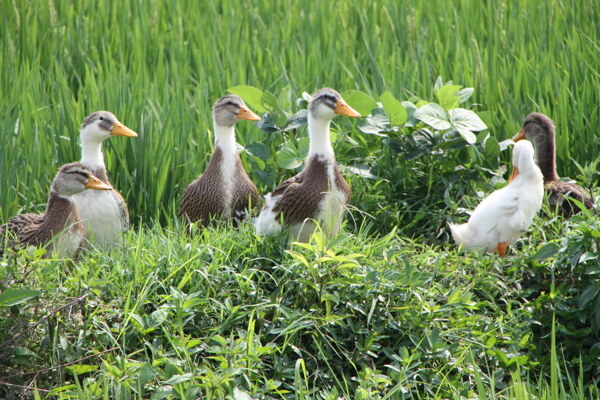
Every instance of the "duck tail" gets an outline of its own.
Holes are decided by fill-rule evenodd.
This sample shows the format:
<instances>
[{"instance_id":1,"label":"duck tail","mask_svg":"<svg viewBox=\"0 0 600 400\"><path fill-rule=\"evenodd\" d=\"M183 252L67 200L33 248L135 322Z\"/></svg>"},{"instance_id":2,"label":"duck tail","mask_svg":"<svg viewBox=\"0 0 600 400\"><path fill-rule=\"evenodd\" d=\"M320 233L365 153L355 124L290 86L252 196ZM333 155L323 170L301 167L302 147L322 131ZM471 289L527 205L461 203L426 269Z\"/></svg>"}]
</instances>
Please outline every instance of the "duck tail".
<instances>
[{"instance_id":1,"label":"duck tail","mask_svg":"<svg viewBox=\"0 0 600 400\"><path fill-rule=\"evenodd\" d=\"M460 225L449 223L450 229L455 242L459 245L461 244L464 245L471 243L472 239L471 237L472 235L467 223L462 224Z\"/></svg>"}]
</instances>

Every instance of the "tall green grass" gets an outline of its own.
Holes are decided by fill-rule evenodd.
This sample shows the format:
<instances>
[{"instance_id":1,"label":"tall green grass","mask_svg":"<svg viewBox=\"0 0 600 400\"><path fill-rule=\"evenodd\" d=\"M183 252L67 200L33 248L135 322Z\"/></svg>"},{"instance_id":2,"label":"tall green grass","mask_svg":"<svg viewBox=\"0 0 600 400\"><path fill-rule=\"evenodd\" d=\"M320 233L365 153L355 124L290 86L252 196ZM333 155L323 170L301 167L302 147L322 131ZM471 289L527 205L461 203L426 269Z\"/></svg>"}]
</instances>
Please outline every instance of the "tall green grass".
<instances>
[{"instance_id":1,"label":"tall green grass","mask_svg":"<svg viewBox=\"0 0 600 400\"><path fill-rule=\"evenodd\" d=\"M45 202L49 183L59 165L79 158L78 126L86 115L98 109L109 109L141 136L136 139L113 138L104 145L110 178L128 201L134 221L171 220L184 187L203 170L212 148L210 106L228 87L247 83L279 94L288 89L292 101L303 92L329 85L339 90L358 89L376 95L388 90L401 100L413 94L431 99L432 84L438 75L477 89L475 101L491 112L490 131L500 139L511 137L529 111L543 111L555 119L558 132L559 171L573 177L577 172L570 158L584 164L594 159L600 149L598 137L600 70L597 22L600 18L600 4L594 0L540 2L531 0L492 2L453 1L395 2L250 1L241 6L238 2L105 1L0 0L2 45L0 61L0 127L4 139L0 148L0 218L4 220L21 209L34 209ZM264 140L265 134L247 123L239 123L238 134L241 144Z\"/></svg>"}]
</instances>

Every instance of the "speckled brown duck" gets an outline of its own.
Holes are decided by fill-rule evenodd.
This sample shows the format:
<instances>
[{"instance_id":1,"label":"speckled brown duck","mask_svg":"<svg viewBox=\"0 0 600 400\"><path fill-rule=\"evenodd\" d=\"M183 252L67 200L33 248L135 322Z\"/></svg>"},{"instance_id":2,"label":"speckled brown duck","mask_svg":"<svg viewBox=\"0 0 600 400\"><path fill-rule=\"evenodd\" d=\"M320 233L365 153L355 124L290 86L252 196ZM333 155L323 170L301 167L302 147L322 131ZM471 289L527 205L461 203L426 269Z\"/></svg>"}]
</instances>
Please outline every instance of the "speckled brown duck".
<instances>
[{"instance_id":1,"label":"speckled brown duck","mask_svg":"<svg viewBox=\"0 0 600 400\"><path fill-rule=\"evenodd\" d=\"M233 218L237 222L244 220L248 209L256 206L259 202L260 198L256 187L250 179L243 166L238 152L235 134L235 125L238 120L259 120L260 118L246 107L242 99L236 95L227 95L217 100L213 108L213 118L215 137L215 148L212 156L204 173L186 187L180 209L180 217L185 221L206 227L212 220Z\"/></svg>"},{"instance_id":2,"label":"speckled brown duck","mask_svg":"<svg viewBox=\"0 0 600 400\"><path fill-rule=\"evenodd\" d=\"M306 164L303 170L297 175L287 180L265 197L265 204L255 222L256 231L260 236L280 232L284 225L290 227L291 239L303 242L308 241L316 226L315 221L319 221L326 234L333 236L338 233L350 196L350 187L339 171L330 138L330 123L337 114L352 117L360 117L360 114L347 105L340 95L333 89L326 88L318 91L308 104L308 127L310 146Z\"/></svg>"},{"instance_id":3,"label":"speckled brown duck","mask_svg":"<svg viewBox=\"0 0 600 400\"><path fill-rule=\"evenodd\" d=\"M129 214L126 202L118 191L112 190L99 192L95 191L84 191L74 196L86 233L86 240L95 245L105 247L115 244L120 235L129 228ZM80 136L82 155L80 162L105 184L112 186L109 181L102 151L102 143L112 136L138 137L137 133L122 124L110 111L97 111L87 116L80 128Z\"/></svg>"},{"instance_id":4,"label":"speckled brown duck","mask_svg":"<svg viewBox=\"0 0 600 400\"><path fill-rule=\"evenodd\" d=\"M555 139L555 128L552 120L543 114L537 113L531 113L524 120L522 128L512 139L516 142L523 139L529 139L534 144L536 162L543 174L544 178L544 184L548 199L548 202L551 208L567 218L581 211L579 207L568 199L576 199L589 209L593 208L593 201L589 194L582 188L574 183L565 182L560 180L556 170Z\"/></svg>"},{"instance_id":5,"label":"speckled brown duck","mask_svg":"<svg viewBox=\"0 0 600 400\"><path fill-rule=\"evenodd\" d=\"M91 172L80 163L69 163L60 168L51 186L50 194L45 213L41 214L21 214L9 219L7 223L0 227L0 237L3 242L0 246L0 255L1 257L6 239L12 247L31 245L36 246L48 246L48 255L54 251L64 257L72 257L80 246L84 236L84 227L80 218L73 196L87 189L103 190L107 191L113 188L99 180Z\"/></svg>"}]
</instances>

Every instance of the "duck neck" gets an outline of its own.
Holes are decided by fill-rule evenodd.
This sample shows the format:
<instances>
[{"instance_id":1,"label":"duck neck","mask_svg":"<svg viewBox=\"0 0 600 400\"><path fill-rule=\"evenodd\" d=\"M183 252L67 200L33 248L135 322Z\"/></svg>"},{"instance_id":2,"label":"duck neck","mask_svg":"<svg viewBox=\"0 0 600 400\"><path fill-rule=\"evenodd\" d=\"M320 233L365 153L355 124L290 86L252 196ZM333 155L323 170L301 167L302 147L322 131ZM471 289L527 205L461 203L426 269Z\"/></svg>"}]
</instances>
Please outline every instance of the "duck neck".
<instances>
[{"instance_id":1,"label":"duck neck","mask_svg":"<svg viewBox=\"0 0 600 400\"><path fill-rule=\"evenodd\" d=\"M76 220L77 211L73 199L70 197L63 197L54 192L51 192L46 209L46 214L45 223L57 232L63 229L69 221L75 217Z\"/></svg>"},{"instance_id":2,"label":"duck neck","mask_svg":"<svg viewBox=\"0 0 600 400\"><path fill-rule=\"evenodd\" d=\"M222 152L224 157L228 157L233 154L233 155L237 155L237 148L235 135L234 126L220 126L215 124L214 128L215 136L215 147L219 147Z\"/></svg>"},{"instance_id":3,"label":"duck neck","mask_svg":"<svg viewBox=\"0 0 600 400\"><path fill-rule=\"evenodd\" d=\"M102 141L91 139L87 139L81 138L81 144L82 152L81 163L87 166L91 169L105 169L105 165L102 150Z\"/></svg>"},{"instance_id":4,"label":"duck neck","mask_svg":"<svg viewBox=\"0 0 600 400\"><path fill-rule=\"evenodd\" d=\"M557 180L559 177L556 168L556 162L554 133L552 132L542 140L539 140L535 145L535 160L541 171L544 177L545 182Z\"/></svg>"},{"instance_id":5,"label":"duck neck","mask_svg":"<svg viewBox=\"0 0 600 400\"><path fill-rule=\"evenodd\" d=\"M310 143L308 158L310 159L315 155L325 159L335 159L335 157L330 138L330 127L331 119L314 118L309 111L308 118L308 127Z\"/></svg>"}]
</instances>

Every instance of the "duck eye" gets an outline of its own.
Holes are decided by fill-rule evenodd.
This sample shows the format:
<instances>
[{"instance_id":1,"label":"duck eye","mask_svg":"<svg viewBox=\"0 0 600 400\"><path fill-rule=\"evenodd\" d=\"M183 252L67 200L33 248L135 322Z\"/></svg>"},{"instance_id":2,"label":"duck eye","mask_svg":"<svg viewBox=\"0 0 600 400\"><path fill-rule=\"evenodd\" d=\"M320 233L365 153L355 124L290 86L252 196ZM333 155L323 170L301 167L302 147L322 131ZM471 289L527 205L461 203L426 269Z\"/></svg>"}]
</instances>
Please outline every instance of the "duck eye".
<instances>
[{"instance_id":1,"label":"duck eye","mask_svg":"<svg viewBox=\"0 0 600 400\"><path fill-rule=\"evenodd\" d=\"M99 119L101 121L103 121L105 118L102 116L100 116Z\"/></svg>"}]
</instances>

